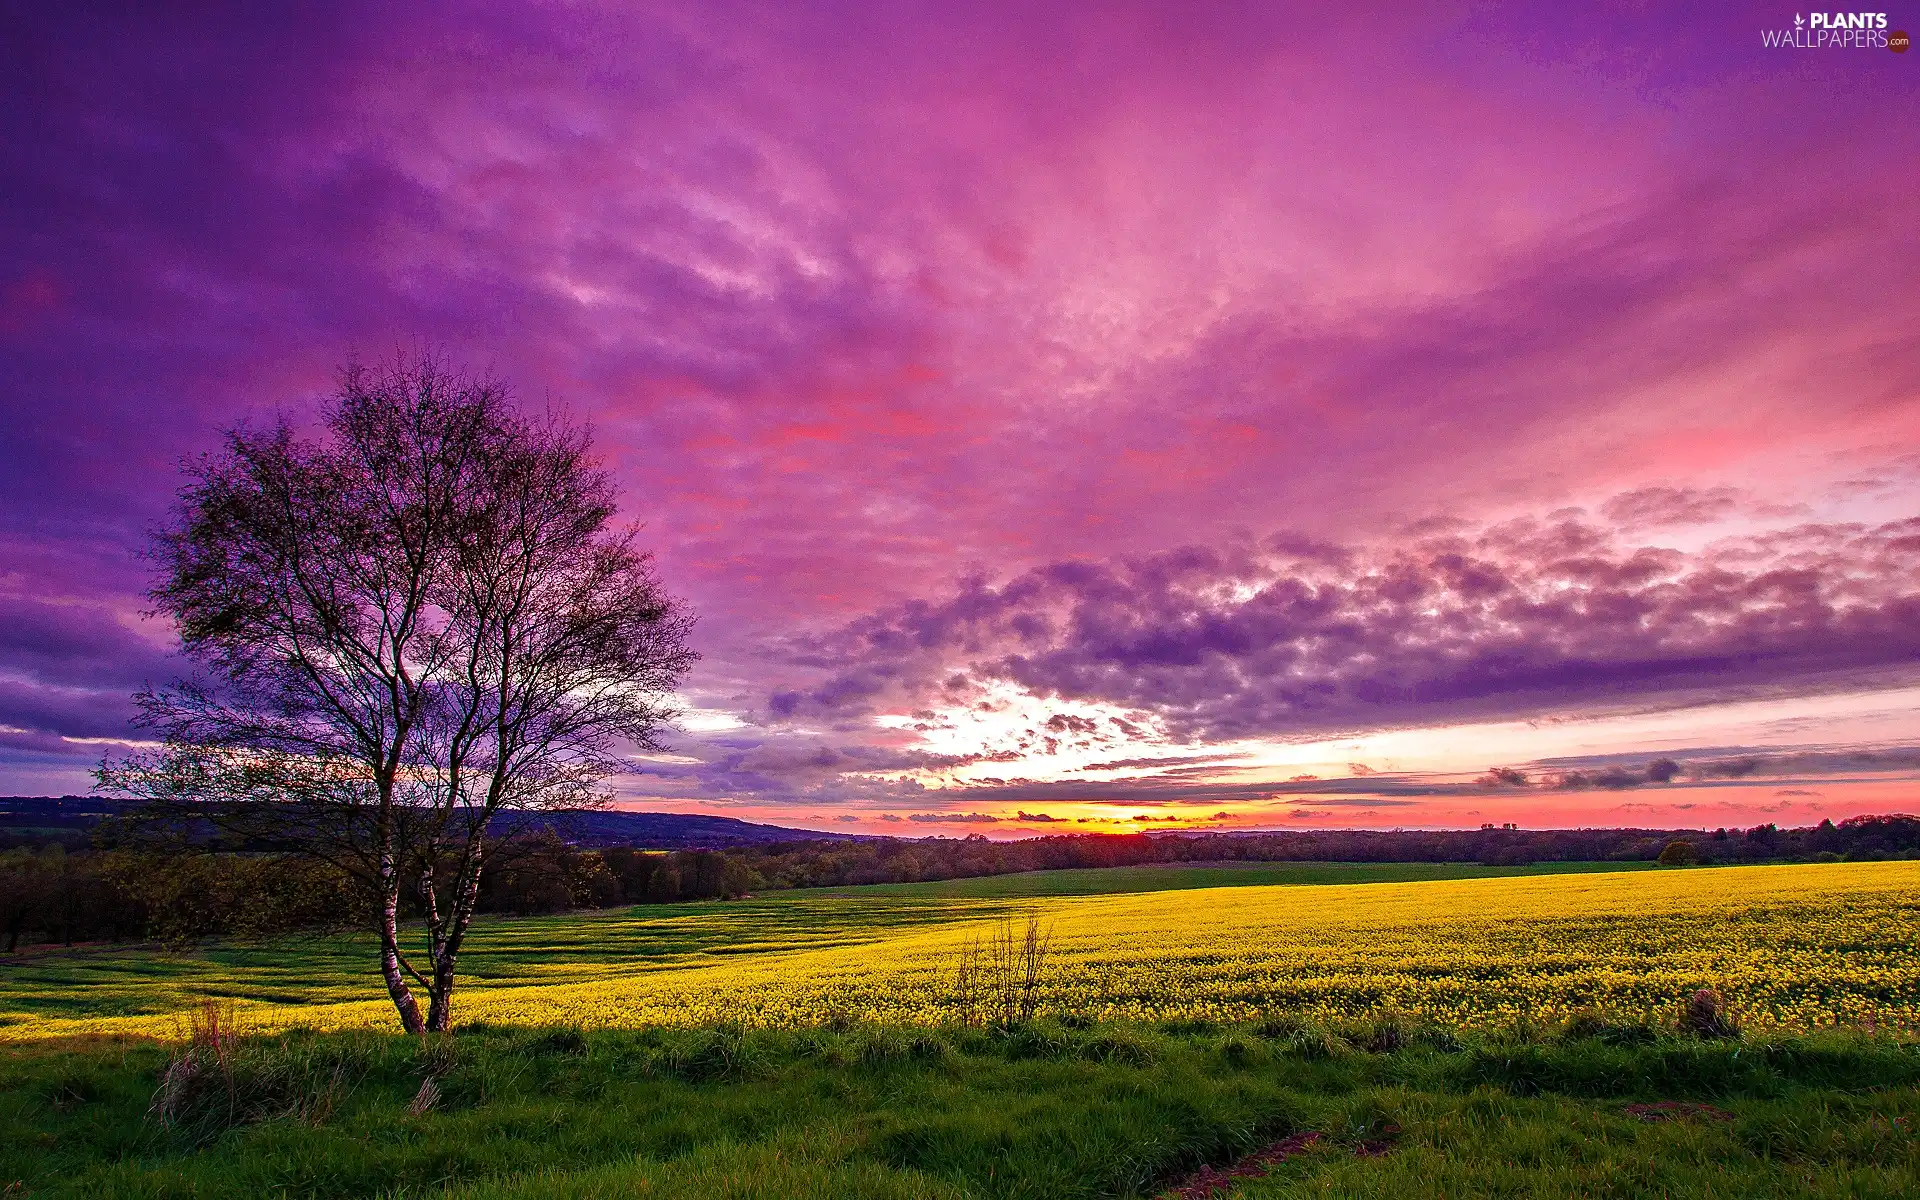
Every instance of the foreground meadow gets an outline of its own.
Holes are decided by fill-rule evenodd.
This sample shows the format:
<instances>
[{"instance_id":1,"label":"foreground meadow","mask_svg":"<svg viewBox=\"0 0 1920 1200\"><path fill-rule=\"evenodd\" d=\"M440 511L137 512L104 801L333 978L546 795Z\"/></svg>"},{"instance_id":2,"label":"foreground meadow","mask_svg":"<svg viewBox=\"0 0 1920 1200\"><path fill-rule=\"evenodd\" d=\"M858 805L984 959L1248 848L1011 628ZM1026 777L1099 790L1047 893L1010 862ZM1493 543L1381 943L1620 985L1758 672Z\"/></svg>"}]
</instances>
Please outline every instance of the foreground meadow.
<instances>
[{"instance_id":1,"label":"foreground meadow","mask_svg":"<svg viewBox=\"0 0 1920 1200\"><path fill-rule=\"evenodd\" d=\"M88 1040L0 1046L0 1195L51 1198L441 1197L445 1200L551 1200L633 1196L667 1200L1116 1200L1213 1194L1192 1189L1202 1170L1230 1171L1263 1149L1287 1154L1265 1175L1239 1180L1238 1197L1905 1197L1920 1177L1920 1055L1910 1040L1855 1032L1713 1040L1638 1025L1460 1036L1396 1023L1154 1027L1040 1020L1011 1028L740 1030L479 1029L428 1041L366 1031L201 1041L183 1057L150 1040Z\"/></svg>"},{"instance_id":2,"label":"foreground meadow","mask_svg":"<svg viewBox=\"0 0 1920 1200\"><path fill-rule=\"evenodd\" d=\"M519 1200L629 1196L679 1200L1136 1200L1148 1197L1904 1197L1920 1178L1920 972L1915 963L1920 864L1893 863L1199 888L1077 896L1099 880L1016 880L998 897L862 890L482 925L456 1037L404 1038L368 981L364 943L349 937L167 954L136 950L59 952L13 961L0 976L0 1195L55 1197L336 1197ZM969 1008L956 969L971 948L1034 921L1051 936L1030 1014L998 1021ZM1705 985L1728 995L1740 1029L1677 1022L1680 998Z\"/></svg>"},{"instance_id":3,"label":"foreground meadow","mask_svg":"<svg viewBox=\"0 0 1920 1200\"><path fill-rule=\"evenodd\" d=\"M954 1022L968 1002L956 987L956 965L1003 920L1037 918L1051 940L1036 990L1038 1015L1119 1022L1252 1021L1277 1013L1332 1020L1386 1014L1458 1029L1549 1022L1577 1013L1638 1020L1700 987L1718 988L1750 1030L1920 1027L1920 863L1892 862L1523 876L1354 885L1252 886L1089 896L1016 896L993 900L889 894L798 894L749 902L493 923L478 930L457 1012L465 1022L622 1027L735 1025L790 1028L857 1022L933 1026ZM10 968L0 989L0 1036L16 1039L82 1034L174 1035L184 1013L208 996L232 1001L256 1030L386 1028L393 1019L357 938L266 948L228 947L181 957L129 952L47 957Z\"/></svg>"}]
</instances>

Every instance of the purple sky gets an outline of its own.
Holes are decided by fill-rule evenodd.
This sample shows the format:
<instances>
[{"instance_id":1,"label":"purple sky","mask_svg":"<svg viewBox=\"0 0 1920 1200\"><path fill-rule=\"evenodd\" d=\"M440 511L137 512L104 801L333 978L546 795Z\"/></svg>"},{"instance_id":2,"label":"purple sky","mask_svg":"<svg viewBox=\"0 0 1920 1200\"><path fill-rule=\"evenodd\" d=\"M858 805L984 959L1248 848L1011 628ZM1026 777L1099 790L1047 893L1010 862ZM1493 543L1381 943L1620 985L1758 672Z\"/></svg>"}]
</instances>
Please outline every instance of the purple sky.
<instances>
[{"instance_id":1,"label":"purple sky","mask_svg":"<svg viewBox=\"0 0 1920 1200\"><path fill-rule=\"evenodd\" d=\"M592 422L672 585L702 614L686 730L618 788L632 804L883 831L1327 824L1729 824L1920 808L1920 166L1920 57L1876 47L1768 48L1789 8L1535 5L700 5L467 9L253 5L175 14L7 4L0 37L0 793L85 790L88 769L130 737L128 692L173 673L167 628L142 618L143 546L191 455L232 422L308 410L344 362L426 345Z\"/></svg>"}]
</instances>

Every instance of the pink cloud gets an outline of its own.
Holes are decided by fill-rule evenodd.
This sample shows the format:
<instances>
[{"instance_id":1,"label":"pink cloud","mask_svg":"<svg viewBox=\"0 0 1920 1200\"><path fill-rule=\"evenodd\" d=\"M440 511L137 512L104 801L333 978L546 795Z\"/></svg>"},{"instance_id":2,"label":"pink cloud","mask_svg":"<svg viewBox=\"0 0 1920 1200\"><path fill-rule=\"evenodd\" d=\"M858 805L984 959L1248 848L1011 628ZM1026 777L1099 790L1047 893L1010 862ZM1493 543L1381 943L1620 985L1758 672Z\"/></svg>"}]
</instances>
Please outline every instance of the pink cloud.
<instances>
[{"instance_id":1,"label":"pink cloud","mask_svg":"<svg viewBox=\"0 0 1920 1200\"><path fill-rule=\"evenodd\" d=\"M8 208L0 217L0 537L13 596L71 598L95 614L136 609L144 573L134 554L174 488L176 458L207 447L220 424L309 404L344 358L423 340L591 419L670 580L704 613L700 702L747 712L788 691L841 714L920 689L920 657L994 657L1032 687L1154 702L1196 731L1278 728L1280 711L1219 665L1254 659L1204 638L1258 637L1248 604L1180 599L1180 578L1233 580L1282 560L1336 598L1317 636L1383 652L1406 678L1307 657L1329 713L1423 720L1620 695L1834 686L1834 668L1890 665L1910 564L1897 536L1839 529L1903 519L1920 432L1920 265L1900 253L1920 165L1886 149L1884 131L1913 124L1916 81L1895 62L1785 58L1757 44L1777 11L1273 5L1048 7L721 4L260 12L218 21L157 10L106 20L49 8L19 22L0 125ZM130 675L151 667L154 639L100 627L95 651L74 647L75 613L0 645L10 719L44 737L117 730ZM673 778L688 800L729 797L754 772L803 796L857 792L904 735L827 729L843 763L741 762ZM854 627L915 637L913 611L981 630L982 646L859 647L790 679L768 649ZM1449 605L1421 666L1410 597L1364 613L1358 574L1401 555L1405 576ZM1440 517L1457 535L1567 505L1606 520L1442 554ZM1608 539L1629 526L1655 542L1756 535L1676 559ZM1086 618L1081 637L1008 593L1023 579ZM1415 705L1360 697L1366 683L1441 689ZM1585 588L1586 609L1554 615L1542 587ZM1685 621L1685 603L1736 622L1718 637ZM1790 513L1801 531L1767 544L1756 526ZM1686 654L1733 666L1687 682ZM1525 618L1504 634L1489 613L1504 604Z\"/></svg>"}]
</instances>

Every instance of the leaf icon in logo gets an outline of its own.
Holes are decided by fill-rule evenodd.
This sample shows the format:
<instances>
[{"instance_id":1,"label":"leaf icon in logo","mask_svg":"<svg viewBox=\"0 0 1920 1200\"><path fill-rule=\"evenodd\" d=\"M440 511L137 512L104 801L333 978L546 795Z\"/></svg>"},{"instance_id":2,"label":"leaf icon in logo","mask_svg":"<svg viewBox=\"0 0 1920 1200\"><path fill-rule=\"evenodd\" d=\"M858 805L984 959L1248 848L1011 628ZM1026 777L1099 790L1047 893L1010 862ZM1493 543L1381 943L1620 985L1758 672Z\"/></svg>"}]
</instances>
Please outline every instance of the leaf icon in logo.
<instances>
[{"instance_id":1,"label":"leaf icon in logo","mask_svg":"<svg viewBox=\"0 0 1920 1200\"><path fill-rule=\"evenodd\" d=\"M1795 25L1797 29L1804 25L1804 17L1800 14L1796 12L1795 19Z\"/></svg>"}]
</instances>

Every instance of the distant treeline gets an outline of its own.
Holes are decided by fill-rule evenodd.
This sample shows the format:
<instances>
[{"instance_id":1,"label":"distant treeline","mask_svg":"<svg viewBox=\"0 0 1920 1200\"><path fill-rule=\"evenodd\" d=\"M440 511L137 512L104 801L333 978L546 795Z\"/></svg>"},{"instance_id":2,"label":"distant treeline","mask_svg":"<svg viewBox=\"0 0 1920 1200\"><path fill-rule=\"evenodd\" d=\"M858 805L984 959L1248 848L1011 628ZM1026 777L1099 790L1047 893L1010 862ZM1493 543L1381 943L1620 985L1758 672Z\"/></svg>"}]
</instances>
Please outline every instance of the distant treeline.
<instances>
[{"instance_id":1,"label":"distant treeline","mask_svg":"<svg viewBox=\"0 0 1920 1200\"><path fill-rule=\"evenodd\" d=\"M1313 831L1258 834L1069 835L997 843L978 836L960 839L799 841L716 850L649 851L633 848L581 848L549 832L515 839L483 876L479 911L527 915L630 904L734 898L760 890L940 880L1037 870L1220 861L1459 862L1506 865L1564 861L1663 861L1713 864L1920 858L1920 819L1908 816L1860 817L1800 829L1634 830ZM71 850L63 839L0 852L0 938L9 954L21 945L148 939L180 944L214 936L272 936L296 930L365 926L354 891L338 873L309 859L268 852L164 852L117 847Z\"/></svg>"},{"instance_id":2,"label":"distant treeline","mask_svg":"<svg viewBox=\"0 0 1920 1200\"><path fill-rule=\"evenodd\" d=\"M584 847L634 847L659 850L714 849L797 840L866 841L871 835L804 831L710 815L600 809L540 815L532 820L551 829L565 842ZM69 795L58 797L0 796L0 848L61 842L71 850L84 849L95 842L95 831L135 814L141 806L135 801L110 797ZM492 834L514 837L529 825L529 815L508 812L491 823Z\"/></svg>"},{"instance_id":3,"label":"distant treeline","mask_svg":"<svg viewBox=\"0 0 1920 1200\"><path fill-rule=\"evenodd\" d=\"M370 924L358 892L340 872L308 858L288 854L213 852L165 853L118 848L74 851L55 842L0 851L0 945L10 954L23 945L142 940L179 945L219 936L270 937L302 930L361 928ZM649 852L632 849L580 850L552 838L531 837L509 846L482 880L478 911L527 915L630 904L738 897L759 883L745 861L713 850Z\"/></svg>"},{"instance_id":4,"label":"distant treeline","mask_svg":"<svg viewBox=\"0 0 1920 1200\"><path fill-rule=\"evenodd\" d=\"M794 843L728 851L744 860L763 887L829 887L984 876L1035 870L1214 861L1335 862L1474 862L1493 866L1578 861L1654 861L1676 840L1692 846L1692 859L1705 864L1920 857L1920 819L1907 816L1860 817L1801 829L1781 829L1769 823L1746 830L1646 830L1624 829L1530 830L1491 827L1467 831L1294 831L1260 834L1161 834L1052 836L998 843L980 837L848 843Z\"/></svg>"}]
</instances>

